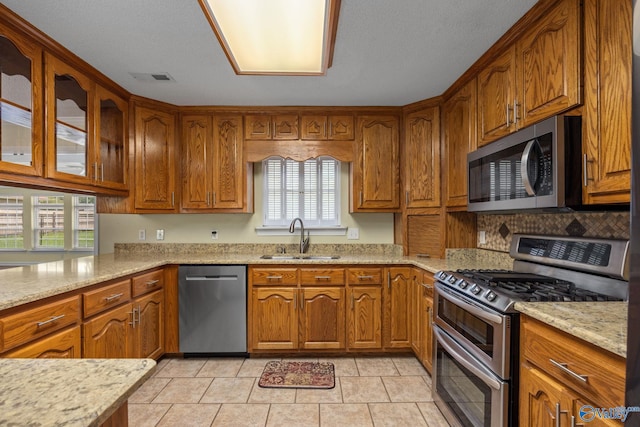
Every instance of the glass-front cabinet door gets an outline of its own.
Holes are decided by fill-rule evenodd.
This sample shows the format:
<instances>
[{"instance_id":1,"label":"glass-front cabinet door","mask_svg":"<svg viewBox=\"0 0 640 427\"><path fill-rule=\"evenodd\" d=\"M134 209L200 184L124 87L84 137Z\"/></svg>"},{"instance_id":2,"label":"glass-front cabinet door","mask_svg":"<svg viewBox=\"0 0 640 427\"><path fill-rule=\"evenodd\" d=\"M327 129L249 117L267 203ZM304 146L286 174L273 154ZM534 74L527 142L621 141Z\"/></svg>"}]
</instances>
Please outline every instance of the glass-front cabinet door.
<instances>
[{"instance_id":1,"label":"glass-front cabinet door","mask_svg":"<svg viewBox=\"0 0 640 427\"><path fill-rule=\"evenodd\" d=\"M100 86L96 86L96 108L95 125L97 146L96 155L92 167L93 178L97 185L118 189L126 189L128 180L126 175L128 158L127 141L128 117L127 112L128 102Z\"/></svg>"},{"instance_id":2,"label":"glass-front cabinet door","mask_svg":"<svg viewBox=\"0 0 640 427\"><path fill-rule=\"evenodd\" d=\"M42 53L40 48L31 43L26 42L19 36L0 24L0 172L5 172L32 175L41 175L43 167L43 142Z\"/></svg>"},{"instance_id":3,"label":"glass-front cabinet door","mask_svg":"<svg viewBox=\"0 0 640 427\"><path fill-rule=\"evenodd\" d=\"M92 163L93 155L91 148L93 144L93 115L94 83L88 78L54 57L46 54L47 119L47 161L45 173L47 177L74 182L91 183L93 179Z\"/></svg>"}]
</instances>

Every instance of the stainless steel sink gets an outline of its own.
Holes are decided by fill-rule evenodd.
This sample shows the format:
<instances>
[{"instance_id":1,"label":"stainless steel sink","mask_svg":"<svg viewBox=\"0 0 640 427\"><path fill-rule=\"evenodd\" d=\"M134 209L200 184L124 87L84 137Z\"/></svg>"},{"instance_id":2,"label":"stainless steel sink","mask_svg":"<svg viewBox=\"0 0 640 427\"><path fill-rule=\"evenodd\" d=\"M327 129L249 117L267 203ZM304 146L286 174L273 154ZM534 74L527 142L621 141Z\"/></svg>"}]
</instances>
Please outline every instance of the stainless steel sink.
<instances>
[{"instance_id":1,"label":"stainless steel sink","mask_svg":"<svg viewBox=\"0 0 640 427\"><path fill-rule=\"evenodd\" d=\"M339 259L341 256L333 255L290 255L280 254L278 255L263 255L260 257L261 259L282 260L293 260L297 259L306 260L324 260Z\"/></svg>"}]
</instances>

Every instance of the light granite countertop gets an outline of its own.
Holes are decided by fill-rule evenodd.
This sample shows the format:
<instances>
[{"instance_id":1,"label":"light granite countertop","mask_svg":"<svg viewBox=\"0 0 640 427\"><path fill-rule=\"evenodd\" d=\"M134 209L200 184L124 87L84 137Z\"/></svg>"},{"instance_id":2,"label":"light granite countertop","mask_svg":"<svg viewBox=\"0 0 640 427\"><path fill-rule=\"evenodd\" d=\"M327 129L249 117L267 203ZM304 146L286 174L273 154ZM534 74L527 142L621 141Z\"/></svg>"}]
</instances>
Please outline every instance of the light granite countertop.
<instances>
[{"instance_id":1,"label":"light granite countertop","mask_svg":"<svg viewBox=\"0 0 640 427\"><path fill-rule=\"evenodd\" d=\"M448 249L446 259L403 256L401 249L395 245L316 245L316 255L339 254L339 259L308 260L298 259L283 260L261 259L262 254L276 254L276 246L258 245L123 244L116 246L116 253L99 255L0 270L0 311L9 308L150 269L172 264L290 265L294 264L325 265L412 265L434 273L441 270L472 269L512 269L512 260L506 253L475 249ZM626 303L519 303L514 307L522 312L621 356L626 356ZM296 253L293 247L287 247L289 253Z\"/></svg>"},{"instance_id":2,"label":"light granite countertop","mask_svg":"<svg viewBox=\"0 0 640 427\"><path fill-rule=\"evenodd\" d=\"M511 262L508 255L481 250L459 250L446 259L411 257L386 253L366 254L340 254L340 259L306 260L299 259L283 260L260 259L260 254L183 252L179 250L174 252L124 252L84 257L0 270L0 310L6 309L121 277L170 264L227 264L244 265L248 264L281 265L299 264L336 265L380 264L385 265L413 265L435 273L440 270L452 270L460 268L510 268Z\"/></svg>"},{"instance_id":3,"label":"light granite countertop","mask_svg":"<svg viewBox=\"0 0 640 427\"><path fill-rule=\"evenodd\" d=\"M627 350L627 314L628 304L624 302L521 302L515 304L515 308L524 314L618 355L626 358Z\"/></svg>"},{"instance_id":4,"label":"light granite countertop","mask_svg":"<svg viewBox=\"0 0 640 427\"><path fill-rule=\"evenodd\" d=\"M74 427L98 426L108 419L155 370L156 362L151 359L0 359L0 377L2 381L0 388L0 425L41 426L45 425Z\"/></svg>"}]
</instances>

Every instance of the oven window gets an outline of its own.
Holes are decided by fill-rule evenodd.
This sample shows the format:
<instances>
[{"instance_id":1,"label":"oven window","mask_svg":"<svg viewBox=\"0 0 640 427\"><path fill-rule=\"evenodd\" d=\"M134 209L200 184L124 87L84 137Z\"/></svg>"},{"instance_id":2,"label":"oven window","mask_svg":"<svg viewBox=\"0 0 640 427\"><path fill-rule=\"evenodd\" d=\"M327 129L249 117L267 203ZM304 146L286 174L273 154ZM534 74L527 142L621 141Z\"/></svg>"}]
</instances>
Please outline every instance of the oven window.
<instances>
[{"instance_id":1,"label":"oven window","mask_svg":"<svg viewBox=\"0 0 640 427\"><path fill-rule=\"evenodd\" d=\"M459 363L445 350L438 345L437 352L436 392L461 422L464 426L491 426L491 409L492 389L467 369Z\"/></svg>"},{"instance_id":2,"label":"oven window","mask_svg":"<svg viewBox=\"0 0 640 427\"><path fill-rule=\"evenodd\" d=\"M493 357L494 349L494 329L492 325L443 298L438 298L438 316L454 329L462 335L476 347L490 357Z\"/></svg>"}]
</instances>

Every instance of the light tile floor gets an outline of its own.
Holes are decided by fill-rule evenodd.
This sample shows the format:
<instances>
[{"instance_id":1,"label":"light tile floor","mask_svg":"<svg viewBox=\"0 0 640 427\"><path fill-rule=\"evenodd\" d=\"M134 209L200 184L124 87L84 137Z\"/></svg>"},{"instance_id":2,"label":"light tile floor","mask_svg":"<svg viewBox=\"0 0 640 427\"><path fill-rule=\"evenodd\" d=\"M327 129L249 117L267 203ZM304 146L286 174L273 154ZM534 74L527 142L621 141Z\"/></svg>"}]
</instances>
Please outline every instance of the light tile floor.
<instances>
[{"instance_id":1,"label":"light tile floor","mask_svg":"<svg viewBox=\"0 0 640 427\"><path fill-rule=\"evenodd\" d=\"M140 387L129 399L129 425L133 427L156 426L276 426L280 427L333 426L425 426L432 427L449 426L433 402L430 376L415 358L410 356L362 357L285 359L295 360L328 361L334 363L336 372L336 387L328 390L260 388L257 382L267 361L279 359L255 358L162 359L159 363L155 374Z\"/></svg>"}]
</instances>

